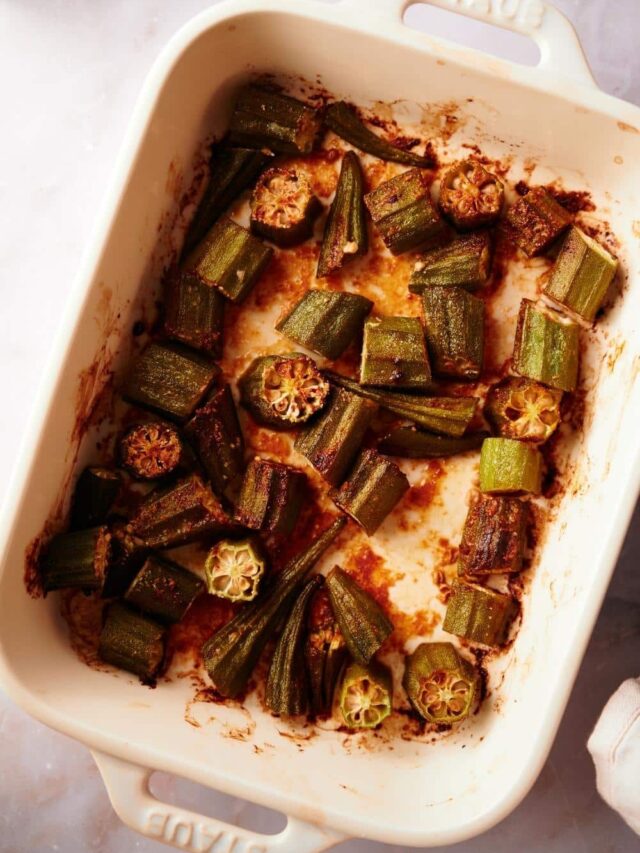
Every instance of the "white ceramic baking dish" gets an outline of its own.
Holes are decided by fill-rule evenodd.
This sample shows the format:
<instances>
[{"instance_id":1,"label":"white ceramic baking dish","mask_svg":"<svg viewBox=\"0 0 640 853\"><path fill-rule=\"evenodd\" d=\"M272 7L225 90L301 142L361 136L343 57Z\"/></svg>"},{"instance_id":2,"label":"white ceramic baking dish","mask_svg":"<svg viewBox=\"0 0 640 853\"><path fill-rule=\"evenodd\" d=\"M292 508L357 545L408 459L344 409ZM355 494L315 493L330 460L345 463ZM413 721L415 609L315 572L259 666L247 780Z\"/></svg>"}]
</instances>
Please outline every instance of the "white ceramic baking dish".
<instances>
[{"instance_id":1,"label":"white ceramic baking dish","mask_svg":"<svg viewBox=\"0 0 640 853\"><path fill-rule=\"evenodd\" d=\"M527 793L547 756L616 559L640 484L640 389L639 385L640 289L635 285L640 261L640 221L636 223L640 153L640 110L597 91L571 26L555 9L537 0L436 0L438 4L532 36L542 51L538 68L520 67L416 33L401 23L407 0L347 0L331 7L305 0L242 0L221 4L195 18L172 39L150 73L127 134L112 187L43 380L2 516L3 563L0 572L0 678L10 697L41 721L87 744L93 750L115 808L124 821L141 832L190 851L320 851L349 834L406 845L436 845L467 839L502 819ZM619 239L630 286L607 315L595 361L584 437L577 449L570 490L548 530L526 599L524 624L488 708L467 732L429 744L400 740L374 749L350 748L335 732L323 732L304 743L278 735L279 722L256 708L216 707L214 722L187 725L183 718L189 685L178 680L146 692L131 678L86 668L71 649L53 597L44 602L26 596L22 570L26 546L38 535L74 469L84 462L89 448L77 449L77 412L88 409L106 376L104 369L124 353L139 290L156 279L164 258L157 241L172 225L201 140L226 123L231 88L251 69L301 75L355 101L474 102L474 131L495 151L502 145L524 169L528 157L543 161L550 175L591 190ZM151 770L169 771L288 814L287 829L274 836L257 835L159 802L147 790Z\"/></svg>"}]
</instances>

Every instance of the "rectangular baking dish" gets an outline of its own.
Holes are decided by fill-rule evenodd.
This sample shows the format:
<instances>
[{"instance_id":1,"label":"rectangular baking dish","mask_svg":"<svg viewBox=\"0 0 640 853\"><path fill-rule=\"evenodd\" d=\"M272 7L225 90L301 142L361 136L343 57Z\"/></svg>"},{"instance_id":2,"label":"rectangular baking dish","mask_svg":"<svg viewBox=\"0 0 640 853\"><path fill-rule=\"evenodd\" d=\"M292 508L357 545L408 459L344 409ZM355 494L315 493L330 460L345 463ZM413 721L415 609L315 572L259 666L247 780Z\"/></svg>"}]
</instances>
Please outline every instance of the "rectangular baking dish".
<instances>
[{"instance_id":1,"label":"rectangular baking dish","mask_svg":"<svg viewBox=\"0 0 640 853\"><path fill-rule=\"evenodd\" d=\"M542 49L539 67L524 68L411 31L401 23L407 0L346 0L330 7L306 0L223 3L197 16L172 39L148 76L118 161L115 178L48 365L7 496L0 529L3 557L0 569L0 680L10 697L39 720L87 744L94 751L115 808L124 821L141 832L191 851L319 851L350 835L407 845L431 846L459 841L484 831L508 814L527 793L547 757L621 545L640 484L640 389L639 384L640 290L635 283L640 263L640 221L634 221L640 181L640 110L597 91L571 26L555 9L537 0L439 0L435 3L532 36ZM139 293L157 281L202 139L226 125L232 88L254 69L319 80L330 91L365 105L373 100L464 104L472 96L467 134L482 137L482 146L504 147L523 169L531 158L541 161L549 174L591 191L619 239L627 279L624 295L608 313L587 369L593 387L585 416L585 431L572 459L571 486L548 529L526 598L523 626L486 711L474 724L471 736L454 734L430 744L400 739L371 750L348 744L333 731L305 740L280 736L280 722L257 708L216 707L213 722L188 725L183 718L190 686L178 680L144 693L132 678L88 669L72 650L54 598L38 602L26 595L22 571L26 550L60 502L64 487L89 455L77 426L110 374L126 356L132 319L140 308ZM156 801L148 791L148 775L158 768L282 811L290 817L286 829L274 836L257 835Z\"/></svg>"}]
</instances>

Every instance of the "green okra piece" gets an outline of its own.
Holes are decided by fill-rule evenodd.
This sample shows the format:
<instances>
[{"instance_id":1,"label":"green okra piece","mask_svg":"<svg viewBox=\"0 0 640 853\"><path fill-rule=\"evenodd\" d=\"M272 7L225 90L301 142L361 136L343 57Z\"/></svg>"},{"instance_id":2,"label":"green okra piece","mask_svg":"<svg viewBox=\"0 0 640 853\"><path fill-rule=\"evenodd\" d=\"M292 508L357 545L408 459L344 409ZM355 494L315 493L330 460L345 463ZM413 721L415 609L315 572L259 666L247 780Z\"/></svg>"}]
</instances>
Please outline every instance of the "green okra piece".
<instances>
[{"instance_id":1,"label":"green okra piece","mask_svg":"<svg viewBox=\"0 0 640 853\"><path fill-rule=\"evenodd\" d=\"M491 494L525 493L540 494L542 485L543 459L538 449L527 442L499 437L489 437L483 443L480 456L480 491Z\"/></svg>"},{"instance_id":2,"label":"green okra piece","mask_svg":"<svg viewBox=\"0 0 640 853\"><path fill-rule=\"evenodd\" d=\"M393 631L393 624L375 599L358 584L356 580L336 565L326 578L326 586L333 610L350 653L354 659L360 663L367 664Z\"/></svg>"},{"instance_id":3,"label":"green okra piece","mask_svg":"<svg viewBox=\"0 0 640 853\"><path fill-rule=\"evenodd\" d=\"M131 425L119 440L119 456L121 463L137 480L152 480L166 476L177 470L185 458L185 449L178 430L172 424L154 421Z\"/></svg>"},{"instance_id":4,"label":"green okra piece","mask_svg":"<svg viewBox=\"0 0 640 853\"><path fill-rule=\"evenodd\" d=\"M369 318L364 325L364 333L360 372L360 382L365 385L400 389L405 388L427 390L431 383L431 371L427 352L424 332L420 320L415 317L385 317L381 318Z\"/></svg>"},{"instance_id":5,"label":"green okra piece","mask_svg":"<svg viewBox=\"0 0 640 853\"><path fill-rule=\"evenodd\" d=\"M376 410L376 405L343 389L333 389L327 406L316 420L297 436L294 446L332 486L336 486L341 483L359 451L363 438Z\"/></svg>"},{"instance_id":6,"label":"green okra piece","mask_svg":"<svg viewBox=\"0 0 640 853\"><path fill-rule=\"evenodd\" d=\"M492 647L502 646L506 641L510 625L517 612L517 604L511 597L469 582L459 580L453 582L443 625L443 630L473 642Z\"/></svg>"},{"instance_id":7,"label":"green okra piece","mask_svg":"<svg viewBox=\"0 0 640 853\"><path fill-rule=\"evenodd\" d=\"M265 244L247 230L227 217L218 220L196 248L190 253L185 263L185 271L194 275L205 285L217 288L227 299L235 303L241 303L249 294L273 258L273 249Z\"/></svg>"},{"instance_id":8,"label":"green okra piece","mask_svg":"<svg viewBox=\"0 0 640 853\"><path fill-rule=\"evenodd\" d=\"M459 654L453 645L447 642L431 642L420 644L405 660L405 669L403 679L403 686L414 709L429 723L448 725L459 722L468 717L474 704L478 691L479 678L474 666Z\"/></svg>"},{"instance_id":9,"label":"green okra piece","mask_svg":"<svg viewBox=\"0 0 640 853\"><path fill-rule=\"evenodd\" d=\"M491 272L492 254L492 244L490 232L485 230L459 236L446 246L435 248L421 255L415 264L408 285L409 291L420 295L432 287L462 287L472 290L484 285L488 280Z\"/></svg>"},{"instance_id":10,"label":"green okra piece","mask_svg":"<svg viewBox=\"0 0 640 853\"><path fill-rule=\"evenodd\" d=\"M539 381L544 384L563 391L574 391L577 385L579 365L579 325L566 320L559 313L537 307L531 300L523 299L521 303L516 330L512 363L513 370L522 376Z\"/></svg>"},{"instance_id":11,"label":"green okra piece","mask_svg":"<svg viewBox=\"0 0 640 853\"><path fill-rule=\"evenodd\" d=\"M560 423L560 405L563 392L546 386L531 379L509 377L490 388L485 408L485 415L498 435L502 437L523 440L542 444L551 436Z\"/></svg>"},{"instance_id":12,"label":"green okra piece","mask_svg":"<svg viewBox=\"0 0 640 853\"><path fill-rule=\"evenodd\" d=\"M301 353L289 353L285 355L262 356L254 359L238 382L242 402L257 422L275 429L286 429L305 423L325 405L330 389L329 384L311 358Z\"/></svg>"},{"instance_id":13,"label":"green okra piece","mask_svg":"<svg viewBox=\"0 0 640 853\"><path fill-rule=\"evenodd\" d=\"M247 467L237 502L235 516L238 522L250 529L259 530L286 535L290 534L295 526L303 502L306 486L306 476L303 472L284 464L261 458L256 456Z\"/></svg>"},{"instance_id":14,"label":"green okra piece","mask_svg":"<svg viewBox=\"0 0 640 853\"><path fill-rule=\"evenodd\" d=\"M99 642L99 655L105 662L136 675L145 683L153 684L163 667L165 659L166 628L154 620L135 611L120 602L115 602L109 606Z\"/></svg>"},{"instance_id":15,"label":"green okra piece","mask_svg":"<svg viewBox=\"0 0 640 853\"><path fill-rule=\"evenodd\" d=\"M149 550L131 536L127 519L119 518L110 525L111 541L111 556L107 570L101 595L102 598L122 597L126 590L146 559Z\"/></svg>"},{"instance_id":16,"label":"green okra piece","mask_svg":"<svg viewBox=\"0 0 640 853\"><path fill-rule=\"evenodd\" d=\"M530 257L541 254L547 250L553 242L561 236L571 224L572 218L569 212L563 207L542 186L530 190L507 210L506 221L517 245Z\"/></svg>"},{"instance_id":17,"label":"green okra piece","mask_svg":"<svg viewBox=\"0 0 640 853\"><path fill-rule=\"evenodd\" d=\"M361 452L348 478L332 496L337 506L361 526L368 535L372 535L396 506L409 488L409 481L397 465L374 450L368 449Z\"/></svg>"},{"instance_id":18,"label":"green okra piece","mask_svg":"<svg viewBox=\"0 0 640 853\"><path fill-rule=\"evenodd\" d=\"M322 210L322 205L313 192L310 179L306 172L297 168L280 166L271 168L263 173L253 190L250 203L251 211L250 223L252 231L283 248L291 247L307 240L313 233L314 222Z\"/></svg>"},{"instance_id":19,"label":"green okra piece","mask_svg":"<svg viewBox=\"0 0 640 853\"><path fill-rule=\"evenodd\" d=\"M83 470L77 481L74 492L71 511L71 525L75 528L93 527L105 522L121 488L121 477L117 471L97 466L89 466Z\"/></svg>"},{"instance_id":20,"label":"green okra piece","mask_svg":"<svg viewBox=\"0 0 640 853\"><path fill-rule=\"evenodd\" d=\"M200 577L179 564L151 554L146 560L126 591L124 599L128 604L163 623L174 623L180 621L197 596L204 591L204 582Z\"/></svg>"},{"instance_id":21,"label":"green okra piece","mask_svg":"<svg viewBox=\"0 0 640 853\"><path fill-rule=\"evenodd\" d=\"M439 288L425 290L422 297L426 335L433 371L437 376L466 380L477 380L482 370L484 349L484 302L461 288Z\"/></svg>"},{"instance_id":22,"label":"green okra piece","mask_svg":"<svg viewBox=\"0 0 640 853\"><path fill-rule=\"evenodd\" d=\"M348 655L347 647L334 614L326 587L324 585L315 592L309 607L307 634L305 646L305 655L310 687L310 710L315 715L327 715L331 713L335 688Z\"/></svg>"},{"instance_id":23,"label":"green okra piece","mask_svg":"<svg viewBox=\"0 0 640 853\"><path fill-rule=\"evenodd\" d=\"M479 494L471 504L464 524L458 558L458 574L470 577L506 573L515 573L521 571L526 539L528 512L528 504L516 498Z\"/></svg>"},{"instance_id":24,"label":"green okra piece","mask_svg":"<svg viewBox=\"0 0 640 853\"><path fill-rule=\"evenodd\" d=\"M374 661L366 665L354 661L345 668L339 690L339 706L345 725L351 729L374 729L392 712L392 680L390 670L381 663Z\"/></svg>"},{"instance_id":25,"label":"green okra piece","mask_svg":"<svg viewBox=\"0 0 640 853\"><path fill-rule=\"evenodd\" d=\"M285 614L289 612L303 581L341 531L345 523L344 519L338 518L320 534L300 553L290 560L282 570L273 577L270 584L258 601L243 608L224 626L204 643L202 651L204 665L215 687L223 696L234 697L244 689L265 646Z\"/></svg>"},{"instance_id":26,"label":"green okra piece","mask_svg":"<svg viewBox=\"0 0 640 853\"><path fill-rule=\"evenodd\" d=\"M460 230L467 230L492 224L499 218L504 200L504 188L501 181L476 160L468 159L453 165L445 174L441 182L439 205L444 215Z\"/></svg>"},{"instance_id":27,"label":"green okra piece","mask_svg":"<svg viewBox=\"0 0 640 853\"><path fill-rule=\"evenodd\" d=\"M321 127L321 117L316 110L296 99L278 92L249 84L240 90L230 122L230 139L232 143L258 149L267 148L274 152L289 154L307 154L312 151Z\"/></svg>"},{"instance_id":28,"label":"green okra piece","mask_svg":"<svg viewBox=\"0 0 640 853\"><path fill-rule=\"evenodd\" d=\"M332 384L372 401L402 418L413 422L420 427L443 435L458 437L464 434L474 415L478 401L476 397L431 397L388 390L380 390L360 385L357 381L330 371L325 371L326 376Z\"/></svg>"},{"instance_id":29,"label":"green okra piece","mask_svg":"<svg viewBox=\"0 0 640 853\"><path fill-rule=\"evenodd\" d=\"M553 268L550 280L543 290L544 294L561 307L567 309L587 321L593 322L616 273L618 262L604 247L576 227L572 227L568 232Z\"/></svg>"},{"instance_id":30,"label":"green okra piece","mask_svg":"<svg viewBox=\"0 0 640 853\"><path fill-rule=\"evenodd\" d=\"M39 568L44 594L56 590L70 588L77 588L87 592L96 590L101 591L105 581L105 576L111 560L111 534L105 525L59 534L52 539L39 563Z\"/></svg>"},{"instance_id":31,"label":"green okra piece","mask_svg":"<svg viewBox=\"0 0 640 853\"><path fill-rule=\"evenodd\" d=\"M340 270L345 263L352 259L366 254L368 247L368 237L365 217L364 194L364 179L359 159L352 150L344 155L335 195L327 217L318 262L316 277L323 277Z\"/></svg>"},{"instance_id":32,"label":"green okra piece","mask_svg":"<svg viewBox=\"0 0 640 853\"><path fill-rule=\"evenodd\" d=\"M337 359L351 343L360 337L365 319L373 307L373 302L357 294L342 292L311 289L291 308L287 314L276 326L277 331L296 343L329 359Z\"/></svg>"},{"instance_id":33,"label":"green okra piece","mask_svg":"<svg viewBox=\"0 0 640 853\"><path fill-rule=\"evenodd\" d=\"M161 413L174 420L183 421L192 415L194 411L213 385L220 372L219 368L206 356L179 346L151 343L135 361L127 378L122 395L130 402Z\"/></svg>"},{"instance_id":34,"label":"green okra piece","mask_svg":"<svg viewBox=\"0 0 640 853\"><path fill-rule=\"evenodd\" d=\"M164 315L164 331L167 337L209 354L212 358L217 359L222 356L225 300L219 290L202 282L195 274L183 271L177 271L168 278L165 288Z\"/></svg>"},{"instance_id":35,"label":"green okra piece","mask_svg":"<svg viewBox=\"0 0 640 853\"><path fill-rule=\"evenodd\" d=\"M454 437L437 435L420 430L413 427L397 427L384 436L378 446L378 450L383 453L394 456L417 459L428 458L445 458L480 448L488 433L484 432L479 432L459 437Z\"/></svg>"},{"instance_id":36,"label":"green okra piece","mask_svg":"<svg viewBox=\"0 0 640 853\"><path fill-rule=\"evenodd\" d=\"M215 544L210 550L205 561L205 575L208 593L232 601L253 601L257 596L266 568L266 558L258 540L252 537L240 540L223 539Z\"/></svg>"},{"instance_id":37,"label":"green okra piece","mask_svg":"<svg viewBox=\"0 0 640 853\"><path fill-rule=\"evenodd\" d=\"M265 705L275 714L282 716L292 716L304 714L307 710L309 703L309 684L305 664L303 637L305 626L305 617L311 598L322 584L322 576L315 576L306 581L292 608L275 648L268 674L265 692Z\"/></svg>"},{"instance_id":38,"label":"green okra piece","mask_svg":"<svg viewBox=\"0 0 640 853\"><path fill-rule=\"evenodd\" d=\"M342 100L329 105L324 114L324 121L327 127L340 137L362 151L384 160L422 168L429 168L434 166L434 159L430 156L422 156L398 147L369 130L359 116L356 108Z\"/></svg>"},{"instance_id":39,"label":"green okra piece","mask_svg":"<svg viewBox=\"0 0 640 853\"><path fill-rule=\"evenodd\" d=\"M418 169L412 169L390 179L381 184L374 190L364 196L364 200L373 221L387 247L395 255L433 245L442 240L447 235L447 228L432 200L426 175Z\"/></svg>"}]
</instances>

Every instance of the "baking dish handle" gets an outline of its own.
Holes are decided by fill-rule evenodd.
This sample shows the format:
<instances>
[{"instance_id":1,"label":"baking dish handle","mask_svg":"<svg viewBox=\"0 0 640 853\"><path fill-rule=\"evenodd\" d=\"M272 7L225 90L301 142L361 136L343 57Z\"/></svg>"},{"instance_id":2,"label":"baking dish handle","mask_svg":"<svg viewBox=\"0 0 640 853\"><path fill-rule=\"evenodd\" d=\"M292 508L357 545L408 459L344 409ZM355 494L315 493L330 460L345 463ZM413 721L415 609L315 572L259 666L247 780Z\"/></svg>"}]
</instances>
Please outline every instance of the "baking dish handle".
<instances>
[{"instance_id":1,"label":"baking dish handle","mask_svg":"<svg viewBox=\"0 0 640 853\"><path fill-rule=\"evenodd\" d=\"M272 835L255 833L226 823L215 818L206 817L174 805L164 803L154 797L149 788L149 780L153 771L97 751L92 752L103 779L112 805L117 815L127 826L143 835L191 853L299 853L320 853L343 841L346 837L289 816L286 827L280 832Z\"/></svg>"}]
</instances>

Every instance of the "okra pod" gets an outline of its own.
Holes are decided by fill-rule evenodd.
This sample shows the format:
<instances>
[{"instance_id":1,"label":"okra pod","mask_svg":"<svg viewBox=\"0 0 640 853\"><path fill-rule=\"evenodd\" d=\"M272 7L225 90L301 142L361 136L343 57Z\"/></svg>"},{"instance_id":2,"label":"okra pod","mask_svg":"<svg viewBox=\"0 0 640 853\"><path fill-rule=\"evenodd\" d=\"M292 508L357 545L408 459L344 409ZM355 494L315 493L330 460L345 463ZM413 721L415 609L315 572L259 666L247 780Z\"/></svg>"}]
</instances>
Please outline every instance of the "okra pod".
<instances>
[{"instance_id":1,"label":"okra pod","mask_svg":"<svg viewBox=\"0 0 640 853\"><path fill-rule=\"evenodd\" d=\"M193 273L178 271L169 276L165 287L164 318L164 330L167 337L209 354L214 359L221 358L223 349L223 333L225 300L219 290L204 283Z\"/></svg>"},{"instance_id":2,"label":"okra pod","mask_svg":"<svg viewBox=\"0 0 640 853\"><path fill-rule=\"evenodd\" d=\"M205 642L202 650L204 665L216 689L225 697L234 697L244 689L266 644L285 614L289 612L303 581L343 528L345 521L339 518L320 534L299 554L289 561L282 571L273 577L271 584L258 601L242 609L223 627Z\"/></svg>"},{"instance_id":3,"label":"okra pod","mask_svg":"<svg viewBox=\"0 0 640 853\"><path fill-rule=\"evenodd\" d=\"M530 190L507 210L506 221L517 245L530 257L541 254L547 250L553 242L561 236L571 224L572 218L568 211L564 208L541 186Z\"/></svg>"},{"instance_id":4,"label":"okra pod","mask_svg":"<svg viewBox=\"0 0 640 853\"><path fill-rule=\"evenodd\" d=\"M154 620L135 611L120 602L115 602L109 606L99 642L99 655L105 662L136 675L145 683L153 684L162 669L165 658L165 650L166 628Z\"/></svg>"},{"instance_id":5,"label":"okra pod","mask_svg":"<svg viewBox=\"0 0 640 853\"><path fill-rule=\"evenodd\" d=\"M442 179L440 192L439 205L444 215L460 230L472 229L492 224L499 218L504 200L504 188L501 181L476 160L468 159L454 165L446 173Z\"/></svg>"},{"instance_id":6,"label":"okra pod","mask_svg":"<svg viewBox=\"0 0 640 853\"><path fill-rule=\"evenodd\" d=\"M460 655L452 644L447 642L431 642L420 644L405 660L405 670L403 678L403 686L414 709L429 723L447 725L457 723L468 717L474 704L478 688L478 676L472 664Z\"/></svg>"},{"instance_id":7,"label":"okra pod","mask_svg":"<svg viewBox=\"0 0 640 853\"><path fill-rule=\"evenodd\" d=\"M306 485L306 475L302 472L284 464L257 457L247 466L237 502L235 518L244 526L250 529L289 535L295 526L303 501Z\"/></svg>"},{"instance_id":8,"label":"okra pod","mask_svg":"<svg viewBox=\"0 0 640 853\"><path fill-rule=\"evenodd\" d=\"M493 647L502 646L506 641L510 625L517 612L517 606L514 600L508 596L478 585L458 580L453 583L443 625L444 631L466 639L471 642Z\"/></svg>"},{"instance_id":9,"label":"okra pod","mask_svg":"<svg viewBox=\"0 0 640 853\"><path fill-rule=\"evenodd\" d=\"M74 492L71 513L71 525L75 528L91 527L104 523L121 489L121 478L117 471L97 466L91 466L84 469L77 481Z\"/></svg>"},{"instance_id":10,"label":"okra pod","mask_svg":"<svg viewBox=\"0 0 640 853\"><path fill-rule=\"evenodd\" d=\"M349 345L360 337L365 319L373 307L373 302L357 294L333 291L326 291L311 289L291 308L287 314L276 326L278 332L298 344L329 359L337 359Z\"/></svg>"},{"instance_id":11,"label":"okra pod","mask_svg":"<svg viewBox=\"0 0 640 853\"><path fill-rule=\"evenodd\" d=\"M176 563L152 554L147 559L125 593L124 598L127 603L162 623L174 623L180 621L197 596L204 590L204 583L200 577Z\"/></svg>"},{"instance_id":12,"label":"okra pod","mask_svg":"<svg viewBox=\"0 0 640 853\"><path fill-rule=\"evenodd\" d=\"M562 391L548 387L531 379L510 377L491 387L488 394L485 410L486 416L499 436L506 438L518 439L539 443L545 442L553 433L560 422L560 404L562 397Z\"/></svg>"},{"instance_id":13,"label":"okra pod","mask_svg":"<svg viewBox=\"0 0 640 853\"><path fill-rule=\"evenodd\" d=\"M543 459L538 449L527 442L512 439L490 437L483 442L480 457L480 491L491 494L527 493L540 494L542 485Z\"/></svg>"},{"instance_id":14,"label":"okra pod","mask_svg":"<svg viewBox=\"0 0 640 853\"><path fill-rule=\"evenodd\" d=\"M351 729L374 729L390 715L392 708L392 680L390 670L381 663L375 662L365 665L353 661L345 670L341 681L339 693L339 706L345 725Z\"/></svg>"},{"instance_id":15,"label":"okra pod","mask_svg":"<svg viewBox=\"0 0 640 853\"><path fill-rule=\"evenodd\" d=\"M272 90L253 85L247 85L239 93L230 122L230 138L233 143L259 149L267 148L274 152L289 154L307 154L312 151L321 126L321 117L316 110L296 99Z\"/></svg>"},{"instance_id":16,"label":"okra pod","mask_svg":"<svg viewBox=\"0 0 640 853\"><path fill-rule=\"evenodd\" d=\"M358 584L356 580L336 565L326 578L326 586L334 613L347 646L353 658L360 663L367 664L393 631L393 624L375 599Z\"/></svg>"},{"instance_id":17,"label":"okra pod","mask_svg":"<svg viewBox=\"0 0 640 853\"><path fill-rule=\"evenodd\" d=\"M407 478L397 465L374 450L368 449L361 452L349 477L332 496L337 506L361 526L368 535L372 535L391 512L409 488L409 483Z\"/></svg>"},{"instance_id":18,"label":"okra pod","mask_svg":"<svg viewBox=\"0 0 640 853\"><path fill-rule=\"evenodd\" d=\"M305 653L310 689L310 710L315 715L330 715L336 685L348 654L347 647L334 614L326 587L322 586L314 595L310 603L308 621L308 631L305 648Z\"/></svg>"},{"instance_id":19,"label":"okra pod","mask_svg":"<svg viewBox=\"0 0 640 853\"><path fill-rule=\"evenodd\" d=\"M293 246L303 242L312 235L314 222L322 210L322 205L313 192L309 176L300 169L289 167L273 167L263 173L255 186L251 196L251 231L284 248Z\"/></svg>"},{"instance_id":20,"label":"okra pod","mask_svg":"<svg viewBox=\"0 0 640 853\"><path fill-rule=\"evenodd\" d=\"M102 598L122 597L135 576L140 569L146 558L148 551L131 535L126 519L120 518L110 526L111 537L111 555L102 591Z\"/></svg>"},{"instance_id":21,"label":"okra pod","mask_svg":"<svg viewBox=\"0 0 640 853\"><path fill-rule=\"evenodd\" d=\"M157 479L172 473L179 467L184 458L184 446L178 430L171 424L153 421L133 425L126 430L119 442L119 456L122 464L136 479L147 480Z\"/></svg>"},{"instance_id":22,"label":"okra pod","mask_svg":"<svg viewBox=\"0 0 640 853\"><path fill-rule=\"evenodd\" d=\"M439 287L426 290L422 295L426 336L434 373L439 376L467 380L478 379L482 370L484 346L484 301L459 288L445 288Z\"/></svg>"},{"instance_id":23,"label":"okra pod","mask_svg":"<svg viewBox=\"0 0 640 853\"><path fill-rule=\"evenodd\" d=\"M481 494L471 503L464 525L458 556L458 573L470 578L492 574L509 573L518 573L521 569L526 540L528 504L515 498L494 496Z\"/></svg>"},{"instance_id":24,"label":"okra pod","mask_svg":"<svg viewBox=\"0 0 640 853\"><path fill-rule=\"evenodd\" d=\"M419 257L414 266L408 285L410 292L420 294L433 287L463 287L471 291L487 283L491 271L492 255L492 245L490 231L482 230L474 233L457 236L449 245L432 249Z\"/></svg>"},{"instance_id":25,"label":"okra pod","mask_svg":"<svg viewBox=\"0 0 640 853\"><path fill-rule=\"evenodd\" d=\"M266 567L266 558L257 539L249 538L241 540L222 539L210 549L205 561L205 574L208 592L213 595L232 601L252 601L256 598Z\"/></svg>"},{"instance_id":26,"label":"okra pod","mask_svg":"<svg viewBox=\"0 0 640 853\"><path fill-rule=\"evenodd\" d=\"M427 353L424 331L420 319L413 317L385 317L381 318L369 318L364 325L364 333L360 372L360 382L366 385L390 388L402 388L427 390L431 382L431 371Z\"/></svg>"},{"instance_id":27,"label":"okra pod","mask_svg":"<svg viewBox=\"0 0 640 853\"><path fill-rule=\"evenodd\" d=\"M364 181L359 159L352 150L344 155L335 195L327 217L318 262L317 277L323 277L340 270L345 263L352 259L367 254L368 240L363 197L364 193Z\"/></svg>"},{"instance_id":28,"label":"okra pod","mask_svg":"<svg viewBox=\"0 0 640 853\"><path fill-rule=\"evenodd\" d=\"M39 569L44 593L67 588L77 588L87 592L95 590L102 590L107 570L111 560L111 535L106 525L56 535L50 542L40 561Z\"/></svg>"},{"instance_id":29,"label":"okra pod","mask_svg":"<svg viewBox=\"0 0 640 853\"><path fill-rule=\"evenodd\" d=\"M474 450L479 449L487 436L487 432L479 432L459 437L442 436L433 434L411 427L397 427L383 437L378 447L379 451L386 454L403 458L421 459L426 458L444 458Z\"/></svg>"},{"instance_id":30,"label":"okra pod","mask_svg":"<svg viewBox=\"0 0 640 853\"><path fill-rule=\"evenodd\" d=\"M564 319L559 313L544 309L537 308L531 300L523 299L520 308L515 337L512 365L516 373L563 391L574 391L577 385L579 365L579 328L577 324Z\"/></svg>"}]
</instances>

